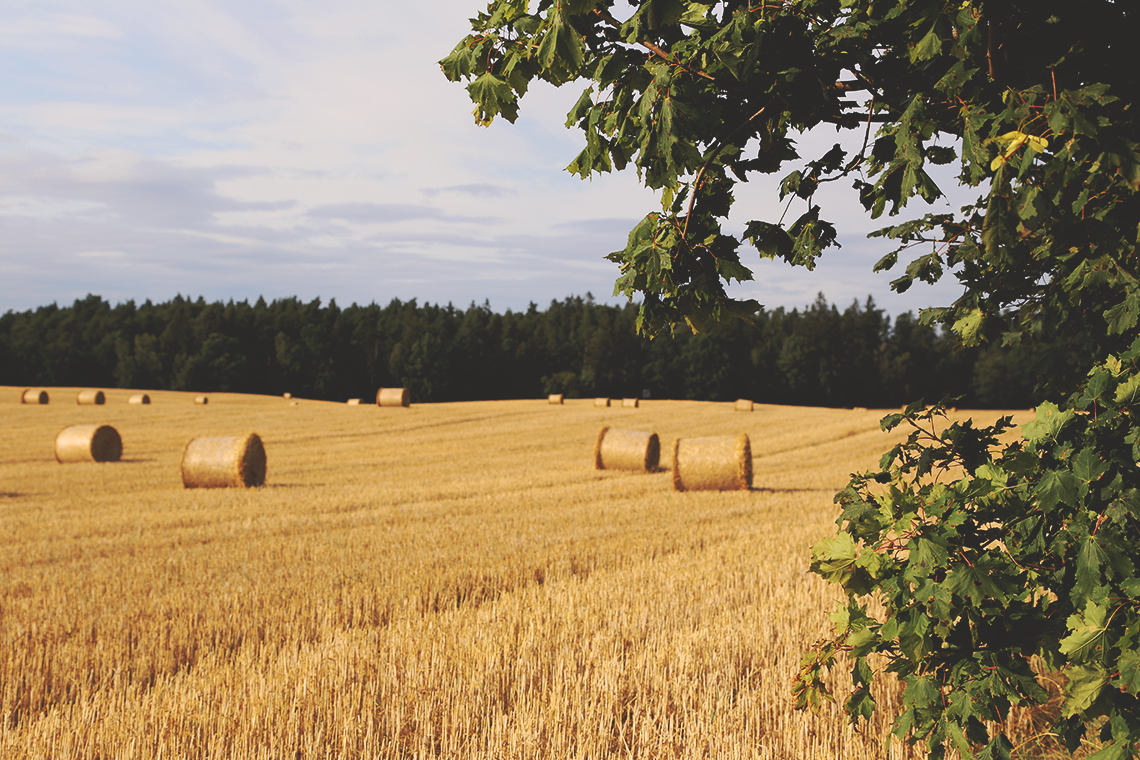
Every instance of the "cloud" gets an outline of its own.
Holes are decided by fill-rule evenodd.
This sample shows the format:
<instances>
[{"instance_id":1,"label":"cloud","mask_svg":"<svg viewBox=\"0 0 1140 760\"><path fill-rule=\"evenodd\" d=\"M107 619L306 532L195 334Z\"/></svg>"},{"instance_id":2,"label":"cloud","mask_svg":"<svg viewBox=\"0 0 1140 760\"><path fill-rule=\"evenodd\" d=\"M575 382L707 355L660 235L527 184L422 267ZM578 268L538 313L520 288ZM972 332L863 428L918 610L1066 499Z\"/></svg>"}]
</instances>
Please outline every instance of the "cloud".
<instances>
[{"instance_id":1,"label":"cloud","mask_svg":"<svg viewBox=\"0 0 1140 760\"><path fill-rule=\"evenodd\" d=\"M351 202L318 206L306 212L309 217L359 223L387 223L426 219L445 219L445 214L437 208L422 205Z\"/></svg>"},{"instance_id":2,"label":"cloud","mask_svg":"<svg viewBox=\"0 0 1140 760\"><path fill-rule=\"evenodd\" d=\"M520 193L515 189L499 185L485 184L466 184L437 188L427 188L420 191L431 199L441 194L452 193L487 198L502 198L516 196Z\"/></svg>"}]
</instances>

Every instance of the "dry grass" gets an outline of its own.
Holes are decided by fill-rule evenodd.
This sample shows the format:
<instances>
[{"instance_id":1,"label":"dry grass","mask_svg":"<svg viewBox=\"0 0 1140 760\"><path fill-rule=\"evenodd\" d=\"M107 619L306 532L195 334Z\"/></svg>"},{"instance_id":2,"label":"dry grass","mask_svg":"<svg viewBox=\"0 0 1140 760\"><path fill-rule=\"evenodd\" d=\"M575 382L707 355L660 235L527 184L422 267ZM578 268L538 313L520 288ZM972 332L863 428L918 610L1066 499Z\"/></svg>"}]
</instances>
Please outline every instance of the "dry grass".
<instances>
[{"instance_id":1,"label":"dry grass","mask_svg":"<svg viewBox=\"0 0 1140 760\"><path fill-rule=\"evenodd\" d=\"M755 487L748 491L673 493L668 472L638 475L593 469L592 449L599 426L619 423L623 412L571 399L556 411L544 400L418 405L398 414L315 401L290 409L278 398L215 393L206 407L192 404L193 395L154 391L145 415L125 403L130 391L108 391L106 407L20 406L18 389L0 393L0 695L0 758L406 758L906 758L899 746L884 748L885 720L855 732L834 707L819 717L792 711L789 688L804 648L825 632L834 594L806 570L810 544L834 529L832 496L852 470L870 467L890 440L878 430L879 413L762 406L745 418L723 403L644 401L637 421L664 439L747 432L752 442ZM257 429L271 459L265 488L184 490L178 473L182 447L189 438L240 434ZM123 436L123 462L59 467L52 458L52 438L63 425L112 424ZM889 709L896 693L884 684L880 699Z\"/></svg>"}]
</instances>

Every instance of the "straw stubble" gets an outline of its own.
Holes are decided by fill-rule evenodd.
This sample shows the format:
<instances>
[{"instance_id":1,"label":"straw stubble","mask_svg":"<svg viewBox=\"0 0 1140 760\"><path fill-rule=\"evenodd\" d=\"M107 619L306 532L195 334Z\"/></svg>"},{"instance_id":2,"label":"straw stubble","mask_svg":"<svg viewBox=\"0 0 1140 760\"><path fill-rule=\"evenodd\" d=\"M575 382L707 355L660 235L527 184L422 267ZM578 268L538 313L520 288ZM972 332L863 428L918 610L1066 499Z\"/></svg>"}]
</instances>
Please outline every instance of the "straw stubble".
<instances>
[{"instance_id":1,"label":"straw stubble","mask_svg":"<svg viewBox=\"0 0 1140 760\"><path fill-rule=\"evenodd\" d=\"M184 451L181 463L181 473L184 488L254 487L263 485L266 477L266 453L260 437L255 433L242 437L197 438L189 441Z\"/></svg>"}]
</instances>

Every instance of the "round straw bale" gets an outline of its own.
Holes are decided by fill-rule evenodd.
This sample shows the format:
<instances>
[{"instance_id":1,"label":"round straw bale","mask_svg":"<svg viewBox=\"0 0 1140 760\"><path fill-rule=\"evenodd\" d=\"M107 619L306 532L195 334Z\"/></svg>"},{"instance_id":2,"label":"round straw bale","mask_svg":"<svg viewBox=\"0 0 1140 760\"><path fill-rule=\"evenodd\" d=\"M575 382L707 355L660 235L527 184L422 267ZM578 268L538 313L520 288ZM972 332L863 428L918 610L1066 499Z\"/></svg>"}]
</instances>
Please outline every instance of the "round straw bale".
<instances>
[{"instance_id":1,"label":"round straw bale","mask_svg":"<svg viewBox=\"0 0 1140 760\"><path fill-rule=\"evenodd\" d=\"M656 470L661 452L657 433L614 429L603 427L598 434L595 447L595 469L614 469L648 471Z\"/></svg>"},{"instance_id":2,"label":"round straw bale","mask_svg":"<svg viewBox=\"0 0 1140 760\"><path fill-rule=\"evenodd\" d=\"M351 406L359 406L362 400L358 398L348 399L346 403Z\"/></svg>"},{"instance_id":3,"label":"round straw bale","mask_svg":"<svg viewBox=\"0 0 1140 760\"><path fill-rule=\"evenodd\" d=\"M49 395L46 390L36 389L25 389L21 396L21 404L34 404L45 405L49 403Z\"/></svg>"},{"instance_id":4,"label":"round straw bale","mask_svg":"<svg viewBox=\"0 0 1140 760\"><path fill-rule=\"evenodd\" d=\"M595 398L594 403L594 407L610 407L610 398Z\"/></svg>"},{"instance_id":5,"label":"round straw bale","mask_svg":"<svg viewBox=\"0 0 1140 760\"><path fill-rule=\"evenodd\" d=\"M105 396L103 392L99 390L91 390L89 389L78 392L76 401L78 405L103 405L105 402Z\"/></svg>"},{"instance_id":6,"label":"round straw bale","mask_svg":"<svg viewBox=\"0 0 1140 760\"><path fill-rule=\"evenodd\" d=\"M286 392L282 395L284 399L290 399L292 398L292 394L290 392Z\"/></svg>"},{"instance_id":7,"label":"round straw bale","mask_svg":"<svg viewBox=\"0 0 1140 760\"><path fill-rule=\"evenodd\" d=\"M377 393L377 405L383 407L408 407L410 403L410 391L406 388L380 388Z\"/></svg>"},{"instance_id":8,"label":"round straw bale","mask_svg":"<svg viewBox=\"0 0 1140 760\"><path fill-rule=\"evenodd\" d=\"M243 437L197 438L188 442L183 453L181 464L181 473L183 484L187 488L248 487L264 485L266 474L266 456L264 447L258 435L252 433Z\"/></svg>"},{"instance_id":9,"label":"round straw bale","mask_svg":"<svg viewBox=\"0 0 1140 760\"><path fill-rule=\"evenodd\" d=\"M744 399L738 399L735 403L734 411L752 412L753 410L754 404L752 400Z\"/></svg>"},{"instance_id":10,"label":"round straw bale","mask_svg":"<svg viewBox=\"0 0 1140 760\"><path fill-rule=\"evenodd\" d=\"M639 399L635 398L622 398L622 408L639 408Z\"/></svg>"},{"instance_id":11,"label":"round straw bale","mask_svg":"<svg viewBox=\"0 0 1140 760\"><path fill-rule=\"evenodd\" d=\"M54 454L57 461L61 463L88 462L106 462L119 461L122 453L122 444L120 436L116 429L107 425L77 425L64 428L57 434L54 445Z\"/></svg>"},{"instance_id":12,"label":"round straw bale","mask_svg":"<svg viewBox=\"0 0 1140 760\"><path fill-rule=\"evenodd\" d=\"M206 405L209 401L208 396L204 395L199 395L194 398L194 404L201 405Z\"/></svg>"},{"instance_id":13,"label":"round straw bale","mask_svg":"<svg viewBox=\"0 0 1140 760\"><path fill-rule=\"evenodd\" d=\"M673 446L673 484L676 491L705 490L733 490L750 488L752 484L752 461L749 437L742 433L736 436L730 436L676 439Z\"/></svg>"},{"instance_id":14,"label":"round straw bale","mask_svg":"<svg viewBox=\"0 0 1140 760\"><path fill-rule=\"evenodd\" d=\"M151 402L150 398L148 394L132 394L128 399L128 404L141 405L149 405Z\"/></svg>"},{"instance_id":15,"label":"round straw bale","mask_svg":"<svg viewBox=\"0 0 1140 760\"><path fill-rule=\"evenodd\" d=\"M552 405L563 405L563 394L550 394L548 397L548 403Z\"/></svg>"}]
</instances>

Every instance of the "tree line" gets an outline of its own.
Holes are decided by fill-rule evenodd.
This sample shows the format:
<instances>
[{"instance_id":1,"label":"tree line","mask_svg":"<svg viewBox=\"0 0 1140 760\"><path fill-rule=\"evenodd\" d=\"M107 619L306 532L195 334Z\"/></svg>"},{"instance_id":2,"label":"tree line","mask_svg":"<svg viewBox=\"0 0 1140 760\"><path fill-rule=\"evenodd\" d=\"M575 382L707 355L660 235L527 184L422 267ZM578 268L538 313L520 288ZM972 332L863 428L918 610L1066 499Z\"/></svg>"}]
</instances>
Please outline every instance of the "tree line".
<instances>
[{"instance_id":1,"label":"tree line","mask_svg":"<svg viewBox=\"0 0 1140 760\"><path fill-rule=\"evenodd\" d=\"M942 333L907 312L892 319L869 298L841 310L822 295L804 309L761 310L751 323L740 321L696 334L683 331L649 340L636 333L637 305L613 306L598 303L589 295L552 301L547 308L495 313L487 303L461 308L404 301L341 308L333 301L286 299L209 303L178 296L166 303L110 303L93 294L64 307L53 305L0 315L0 385L109 387L279 394L330 400L372 397L381 386L408 387L415 402L543 397L551 392L573 397L603 396L717 400L751 398L759 402L827 406L893 407L915 400L959 396L963 406L1021 409L1048 397L1059 381L1072 374L1072 349L1011 347L963 348L952 334Z\"/></svg>"}]
</instances>

